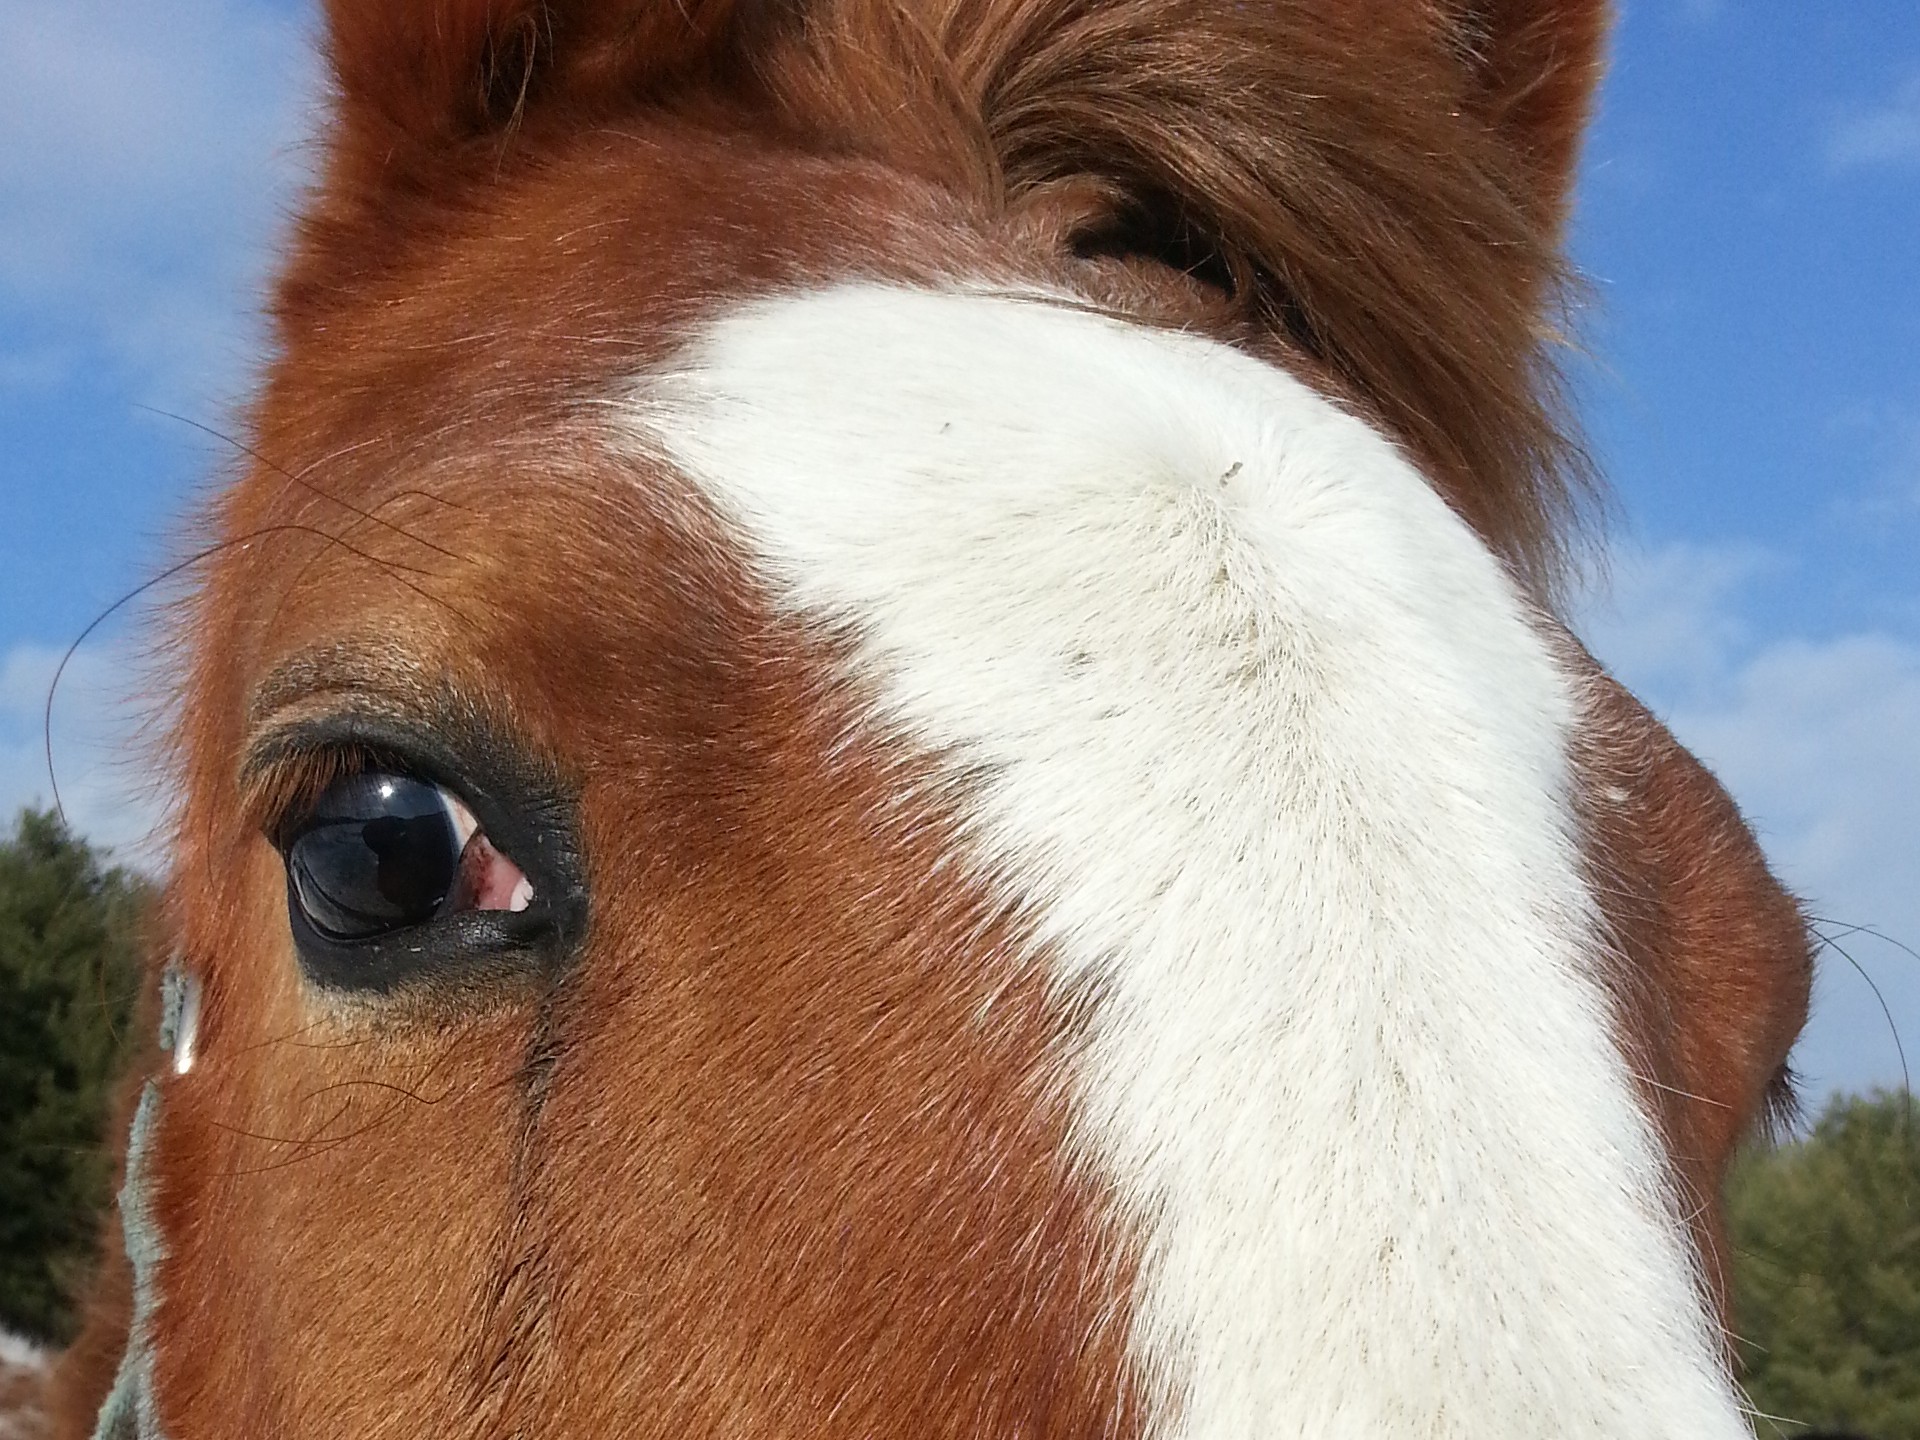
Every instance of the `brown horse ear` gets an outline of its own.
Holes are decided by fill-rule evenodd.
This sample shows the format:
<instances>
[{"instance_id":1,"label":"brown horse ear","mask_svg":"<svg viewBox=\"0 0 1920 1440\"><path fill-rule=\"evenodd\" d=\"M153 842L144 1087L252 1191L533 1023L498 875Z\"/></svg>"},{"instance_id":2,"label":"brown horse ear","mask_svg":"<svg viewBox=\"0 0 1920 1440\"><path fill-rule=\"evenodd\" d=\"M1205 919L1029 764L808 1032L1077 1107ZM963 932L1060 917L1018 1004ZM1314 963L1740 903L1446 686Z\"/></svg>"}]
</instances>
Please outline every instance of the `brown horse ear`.
<instances>
[{"instance_id":1,"label":"brown horse ear","mask_svg":"<svg viewBox=\"0 0 1920 1440\"><path fill-rule=\"evenodd\" d=\"M1471 72L1470 105L1519 152L1533 188L1536 215L1554 229L1563 221L1592 101L1605 67L1605 44L1613 16L1610 0L1445 0L1452 12L1454 44Z\"/></svg>"},{"instance_id":2,"label":"brown horse ear","mask_svg":"<svg viewBox=\"0 0 1920 1440\"><path fill-rule=\"evenodd\" d=\"M441 163L449 151L508 136L541 107L563 105L587 112L617 96L645 93L698 65L718 47L733 15L733 0L327 0L327 52L338 94L335 163L366 162L386 184L404 184L416 169Z\"/></svg>"}]
</instances>

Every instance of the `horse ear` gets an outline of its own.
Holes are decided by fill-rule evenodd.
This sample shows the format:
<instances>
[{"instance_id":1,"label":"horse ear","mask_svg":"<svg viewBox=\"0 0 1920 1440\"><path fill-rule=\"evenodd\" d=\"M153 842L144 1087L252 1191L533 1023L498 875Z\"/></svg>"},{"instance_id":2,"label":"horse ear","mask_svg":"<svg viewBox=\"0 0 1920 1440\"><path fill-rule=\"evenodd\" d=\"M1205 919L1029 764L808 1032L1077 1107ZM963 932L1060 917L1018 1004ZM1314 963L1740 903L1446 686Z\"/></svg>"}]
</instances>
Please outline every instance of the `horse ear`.
<instances>
[{"instance_id":1,"label":"horse ear","mask_svg":"<svg viewBox=\"0 0 1920 1440\"><path fill-rule=\"evenodd\" d=\"M1471 106L1516 148L1528 173L1537 216L1555 229L1564 220L1582 138L1605 63L1605 44L1613 16L1610 0L1446 0L1452 9L1456 46L1471 71Z\"/></svg>"},{"instance_id":2,"label":"horse ear","mask_svg":"<svg viewBox=\"0 0 1920 1440\"><path fill-rule=\"evenodd\" d=\"M404 183L411 171L477 141L508 136L540 107L563 104L587 111L616 96L642 93L687 71L716 50L731 18L734 0L327 0L327 53L338 94L335 163L365 160L387 183Z\"/></svg>"}]
</instances>

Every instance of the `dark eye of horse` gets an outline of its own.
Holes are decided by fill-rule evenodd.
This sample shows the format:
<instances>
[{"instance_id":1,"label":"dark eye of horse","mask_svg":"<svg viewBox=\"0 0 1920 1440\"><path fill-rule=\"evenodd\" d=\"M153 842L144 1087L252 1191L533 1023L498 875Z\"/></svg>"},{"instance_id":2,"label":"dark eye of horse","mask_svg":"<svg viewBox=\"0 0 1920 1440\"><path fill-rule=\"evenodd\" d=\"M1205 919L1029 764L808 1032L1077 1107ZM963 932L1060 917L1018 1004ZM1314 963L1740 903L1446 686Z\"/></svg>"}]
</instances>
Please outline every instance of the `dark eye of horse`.
<instances>
[{"instance_id":1,"label":"dark eye of horse","mask_svg":"<svg viewBox=\"0 0 1920 1440\"><path fill-rule=\"evenodd\" d=\"M532 887L514 864L494 849L467 806L444 788L404 774L374 770L343 776L332 784L283 842L292 902L315 931L332 941L366 940L425 923L443 915L479 910L525 910L532 897Z\"/></svg>"}]
</instances>

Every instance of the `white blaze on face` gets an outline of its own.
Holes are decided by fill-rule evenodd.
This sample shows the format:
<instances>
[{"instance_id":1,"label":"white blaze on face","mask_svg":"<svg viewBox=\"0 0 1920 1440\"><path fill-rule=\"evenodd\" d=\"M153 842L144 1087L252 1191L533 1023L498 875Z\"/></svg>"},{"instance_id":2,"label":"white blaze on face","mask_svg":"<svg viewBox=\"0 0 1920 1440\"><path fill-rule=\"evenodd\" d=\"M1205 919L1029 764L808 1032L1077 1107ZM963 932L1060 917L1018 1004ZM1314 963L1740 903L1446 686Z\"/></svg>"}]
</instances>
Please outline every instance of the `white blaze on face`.
<instances>
[{"instance_id":1,"label":"white blaze on face","mask_svg":"<svg viewBox=\"0 0 1920 1440\"><path fill-rule=\"evenodd\" d=\"M1566 795L1574 690L1495 561L1392 445L1297 380L1211 341L1133 327L1039 299L852 286L745 306L710 328L669 373L644 379L623 415L638 445L683 467L739 529L781 605L843 631L882 720L953 766L976 861L1034 917L1062 985L1097 980L1100 1000L1072 1078L1081 1159L1103 1174L1143 1240L1132 1353L1151 1394L1154 1436L1228 1437L1729 1437L1746 1435L1656 1146L1614 1042Z\"/></svg>"}]
</instances>

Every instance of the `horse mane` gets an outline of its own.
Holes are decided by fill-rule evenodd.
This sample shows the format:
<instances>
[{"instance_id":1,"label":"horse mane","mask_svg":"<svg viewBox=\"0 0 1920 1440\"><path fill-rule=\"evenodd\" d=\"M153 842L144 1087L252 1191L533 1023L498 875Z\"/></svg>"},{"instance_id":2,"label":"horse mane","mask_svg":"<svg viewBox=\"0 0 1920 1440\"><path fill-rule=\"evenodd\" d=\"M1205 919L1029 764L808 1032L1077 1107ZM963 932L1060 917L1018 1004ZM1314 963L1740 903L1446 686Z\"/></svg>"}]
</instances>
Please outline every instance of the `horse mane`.
<instances>
[{"instance_id":1,"label":"horse mane","mask_svg":"<svg viewBox=\"0 0 1920 1440\"><path fill-rule=\"evenodd\" d=\"M314 250L363 265L370 225L404 233L581 135L651 112L756 129L805 149L867 156L951 188L989 217L1051 210L1074 254L1160 259L1225 291L1226 308L1201 322L1244 346L1302 352L1332 390L1400 437L1447 496L1534 594L1548 596L1596 489L1566 408L1559 363L1570 276L1560 246L1568 183L1600 49L1607 7L1503 0L1488 3L1303 5L1264 0L806 0L754 7L729 0L587 0L396 7L384 0L333 0L331 57L340 92L328 174L307 229L329 233L289 275L289 288L310 294Z\"/></svg>"}]
</instances>

